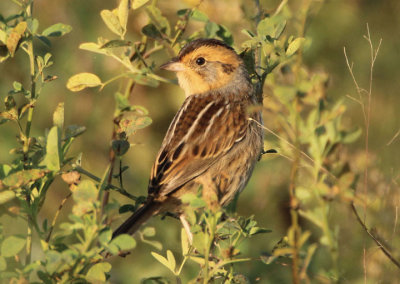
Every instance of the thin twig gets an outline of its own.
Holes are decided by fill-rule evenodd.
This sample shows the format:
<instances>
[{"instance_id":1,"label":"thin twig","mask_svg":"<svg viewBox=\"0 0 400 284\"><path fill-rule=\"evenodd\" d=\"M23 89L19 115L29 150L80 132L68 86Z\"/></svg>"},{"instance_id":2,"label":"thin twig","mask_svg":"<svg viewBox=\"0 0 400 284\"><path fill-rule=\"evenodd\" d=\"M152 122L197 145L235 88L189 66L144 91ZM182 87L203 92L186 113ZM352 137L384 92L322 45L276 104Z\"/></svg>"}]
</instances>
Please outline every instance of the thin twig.
<instances>
[{"instance_id":1,"label":"thin twig","mask_svg":"<svg viewBox=\"0 0 400 284\"><path fill-rule=\"evenodd\" d=\"M105 189L105 190L112 189L129 198L133 200L137 200L137 198L136 197L132 195L124 189L113 185L111 184L106 184ZM101 182L101 178L98 177L89 172L78 166L77 166L73 168L73 169L80 173L85 175L97 182Z\"/></svg>"},{"instance_id":2,"label":"thin twig","mask_svg":"<svg viewBox=\"0 0 400 284\"><path fill-rule=\"evenodd\" d=\"M45 241L48 243L49 242L55 225L58 217L64 205L68 199L72 196L72 192L70 192L61 202L58 209L55 214L53 220L47 237Z\"/></svg>"},{"instance_id":3,"label":"thin twig","mask_svg":"<svg viewBox=\"0 0 400 284\"><path fill-rule=\"evenodd\" d=\"M370 231L362 220L354 204L355 203L351 203L351 207L357 219L357 220L362 227L367 233L374 241L382 251L392 262L394 264L400 269L400 262L399 262L394 258L390 252L379 240L375 235L370 232L372 231Z\"/></svg>"},{"instance_id":4,"label":"thin twig","mask_svg":"<svg viewBox=\"0 0 400 284\"><path fill-rule=\"evenodd\" d=\"M396 139L400 134L400 128L396 133L390 140L386 145L386 146L390 146Z\"/></svg>"}]
</instances>

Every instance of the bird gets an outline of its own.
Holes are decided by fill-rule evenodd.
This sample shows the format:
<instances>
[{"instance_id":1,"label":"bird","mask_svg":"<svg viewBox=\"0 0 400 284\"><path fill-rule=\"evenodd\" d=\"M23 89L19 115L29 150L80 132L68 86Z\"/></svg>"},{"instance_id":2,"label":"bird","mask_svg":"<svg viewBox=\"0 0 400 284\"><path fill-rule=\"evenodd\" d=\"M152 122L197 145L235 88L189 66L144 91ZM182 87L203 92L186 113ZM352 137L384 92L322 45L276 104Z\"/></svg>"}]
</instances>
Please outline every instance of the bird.
<instances>
[{"instance_id":1,"label":"bird","mask_svg":"<svg viewBox=\"0 0 400 284\"><path fill-rule=\"evenodd\" d=\"M188 193L197 193L201 186L202 196L208 207L215 210L230 203L238 193L244 189L263 150L262 114L260 110L253 111L259 103L244 63L232 47L217 39L208 39L200 38L187 43L180 51L177 57L159 67L176 73L179 85L184 91L186 98L170 124L151 171L148 187L148 195L146 201L121 225L113 232L112 239L124 233L133 234L152 216L163 213L172 213L179 216L187 233L190 234L190 227L184 216L184 204L180 198Z\"/></svg>"}]
</instances>

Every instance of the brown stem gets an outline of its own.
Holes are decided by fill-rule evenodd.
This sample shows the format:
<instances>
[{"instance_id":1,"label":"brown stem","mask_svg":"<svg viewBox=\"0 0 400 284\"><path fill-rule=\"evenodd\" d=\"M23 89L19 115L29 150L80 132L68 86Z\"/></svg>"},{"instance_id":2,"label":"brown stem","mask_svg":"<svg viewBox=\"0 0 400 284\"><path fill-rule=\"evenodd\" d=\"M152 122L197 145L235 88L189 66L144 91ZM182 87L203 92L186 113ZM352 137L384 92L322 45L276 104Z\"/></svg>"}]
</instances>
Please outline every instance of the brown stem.
<instances>
[{"instance_id":1,"label":"brown stem","mask_svg":"<svg viewBox=\"0 0 400 284\"><path fill-rule=\"evenodd\" d=\"M110 163L109 171L107 179L107 184L111 184L114 170L115 160L116 156L114 151L112 147L110 147L109 156L109 165ZM105 207L108 203L110 194L108 190L105 190L102 201L101 208L101 216L103 216ZM115 125L118 125L119 121L119 117L115 117L117 118L114 118L114 123L113 127L112 140L110 141L114 141L117 137L117 135ZM108 223L107 222L107 218L104 219L104 224Z\"/></svg>"},{"instance_id":2,"label":"brown stem","mask_svg":"<svg viewBox=\"0 0 400 284\"><path fill-rule=\"evenodd\" d=\"M55 224L58 217L61 211L61 210L68 199L72 196L72 192L70 192L61 202L57 211L56 212L54 217L50 228L49 233L45 241L48 243L50 240Z\"/></svg>"},{"instance_id":3,"label":"brown stem","mask_svg":"<svg viewBox=\"0 0 400 284\"><path fill-rule=\"evenodd\" d=\"M357 220L361 226L366 232L373 240L387 257L391 260L391 262L399 268L400 268L400 262L394 258L394 257L388 249L379 241L378 237L377 237L368 229L366 225L361 218L354 204L354 202L352 202L351 205L351 207L357 219Z\"/></svg>"}]
</instances>

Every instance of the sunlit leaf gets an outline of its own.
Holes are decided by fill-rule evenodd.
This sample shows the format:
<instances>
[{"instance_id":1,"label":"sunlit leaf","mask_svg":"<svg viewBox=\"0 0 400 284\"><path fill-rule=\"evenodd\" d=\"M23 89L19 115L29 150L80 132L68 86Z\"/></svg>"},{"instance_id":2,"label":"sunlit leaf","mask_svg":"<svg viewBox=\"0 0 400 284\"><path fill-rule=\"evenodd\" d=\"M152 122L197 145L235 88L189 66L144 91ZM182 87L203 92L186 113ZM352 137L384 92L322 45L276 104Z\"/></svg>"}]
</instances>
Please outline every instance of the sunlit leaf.
<instances>
[{"instance_id":1,"label":"sunlit leaf","mask_svg":"<svg viewBox=\"0 0 400 284\"><path fill-rule=\"evenodd\" d=\"M182 254L184 255L188 254L189 250L189 243L187 234L185 230L185 229L182 228L181 231L181 244Z\"/></svg>"},{"instance_id":2,"label":"sunlit leaf","mask_svg":"<svg viewBox=\"0 0 400 284\"><path fill-rule=\"evenodd\" d=\"M135 116L131 117L125 118L121 120L120 125L121 129L126 132L126 135L129 136L133 134L135 132L140 129L142 129L150 125L152 122L151 118L146 116L140 117Z\"/></svg>"},{"instance_id":3,"label":"sunlit leaf","mask_svg":"<svg viewBox=\"0 0 400 284\"><path fill-rule=\"evenodd\" d=\"M105 273L109 272L111 269L111 264L107 262L101 262L103 263L98 263L92 266L89 270L86 275L86 280L92 283L106 282L106 277Z\"/></svg>"},{"instance_id":4,"label":"sunlit leaf","mask_svg":"<svg viewBox=\"0 0 400 284\"><path fill-rule=\"evenodd\" d=\"M305 38L297 38L291 42L288 47L286 51L286 55L289 56L293 55L296 51L300 49L300 48L303 44L305 40Z\"/></svg>"},{"instance_id":5,"label":"sunlit leaf","mask_svg":"<svg viewBox=\"0 0 400 284\"><path fill-rule=\"evenodd\" d=\"M349 144L354 142L360 137L362 133L362 129L359 127L354 130L346 133L342 135L344 136L342 142L346 144Z\"/></svg>"},{"instance_id":6,"label":"sunlit leaf","mask_svg":"<svg viewBox=\"0 0 400 284\"><path fill-rule=\"evenodd\" d=\"M53 114L53 124L59 128L59 129L63 129L64 121L64 103L62 102L60 102L57 107L54 113Z\"/></svg>"},{"instance_id":7,"label":"sunlit leaf","mask_svg":"<svg viewBox=\"0 0 400 284\"><path fill-rule=\"evenodd\" d=\"M11 186L16 188L41 178L45 175L45 171L38 169L31 169L29 170L25 170L19 171L9 175L2 180L2 183L7 186Z\"/></svg>"},{"instance_id":8,"label":"sunlit leaf","mask_svg":"<svg viewBox=\"0 0 400 284\"><path fill-rule=\"evenodd\" d=\"M84 89L88 87L95 87L103 85L100 79L97 75L90 73L79 73L69 78L69 79L66 86L70 90L74 92L76 92Z\"/></svg>"},{"instance_id":9,"label":"sunlit leaf","mask_svg":"<svg viewBox=\"0 0 400 284\"><path fill-rule=\"evenodd\" d=\"M84 43L80 44L79 48L85 50L101 54L106 54L106 51L101 48L103 47L99 45L99 44L91 42L87 42L89 43Z\"/></svg>"},{"instance_id":10,"label":"sunlit leaf","mask_svg":"<svg viewBox=\"0 0 400 284\"><path fill-rule=\"evenodd\" d=\"M135 239L131 236L126 234L123 234L116 237L116 238L111 241L110 245L117 246L119 251L123 251L130 250L136 247L136 243Z\"/></svg>"},{"instance_id":11,"label":"sunlit leaf","mask_svg":"<svg viewBox=\"0 0 400 284\"><path fill-rule=\"evenodd\" d=\"M112 40L107 42L100 47L101 49L112 48L119 47L130 46L131 44L131 42L122 40Z\"/></svg>"},{"instance_id":12,"label":"sunlit leaf","mask_svg":"<svg viewBox=\"0 0 400 284\"><path fill-rule=\"evenodd\" d=\"M130 0L121 0L118 7L118 17L120 25L123 30L123 34L125 34L128 20L128 16L130 7Z\"/></svg>"},{"instance_id":13,"label":"sunlit leaf","mask_svg":"<svg viewBox=\"0 0 400 284\"><path fill-rule=\"evenodd\" d=\"M196 9L194 9L190 16L190 18L197 21L206 22L209 20L208 16L204 13Z\"/></svg>"},{"instance_id":14,"label":"sunlit leaf","mask_svg":"<svg viewBox=\"0 0 400 284\"><path fill-rule=\"evenodd\" d=\"M176 262L175 258L173 254L170 250L167 250L167 257L169 265L169 267L171 270L171 271L175 273L176 266Z\"/></svg>"},{"instance_id":15,"label":"sunlit leaf","mask_svg":"<svg viewBox=\"0 0 400 284\"><path fill-rule=\"evenodd\" d=\"M48 134L46 144L46 154L45 156L44 163L49 170L54 171L59 171L61 168L61 150L60 131L57 126L53 126L55 127L52 127Z\"/></svg>"},{"instance_id":16,"label":"sunlit leaf","mask_svg":"<svg viewBox=\"0 0 400 284\"><path fill-rule=\"evenodd\" d=\"M1 191L0 194L0 205L6 203L11 200L15 198L15 193L13 191L9 190L4 190L6 191Z\"/></svg>"},{"instance_id":17,"label":"sunlit leaf","mask_svg":"<svg viewBox=\"0 0 400 284\"><path fill-rule=\"evenodd\" d=\"M257 28L257 34L264 37L267 36L272 36L274 33L275 29L273 21L269 18L265 18L258 23Z\"/></svg>"},{"instance_id":18,"label":"sunlit leaf","mask_svg":"<svg viewBox=\"0 0 400 284\"><path fill-rule=\"evenodd\" d=\"M19 42L27 27L27 23L25 22L20 22L14 27L12 31L9 35L7 39L6 45L12 57L14 54L18 45Z\"/></svg>"},{"instance_id":19,"label":"sunlit leaf","mask_svg":"<svg viewBox=\"0 0 400 284\"><path fill-rule=\"evenodd\" d=\"M97 202L98 191L96 187L92 181L88 180L83 180L77 187L74 191L73 194L73 198L75 202L75 203L72 210L75 215L80 216L81 216L87 212L92 210L95 208L96 200Z\"/></svg>"},{"instance_id":20,"label":"sunlit leaf","mask_svg":"<svg viewBox=\"0 0 400 284\"><path fill-rule=\"evenodd\" d=\"M13 257L17 255L24 247L26 242L26 239L21 237L14 236L10 236L3 240L2 244L1 245L1 255L4 257Z\"/></svg>"},{"instance_id":21,"label":"sunlit leaf","mask_svg":"<svg viewBox=\"0 0 400 284\"><path fill-rule=\"evenodd\" d=\"M118 14L113 11L107 10L102 10L100 14L104 22L109 29L114 33L120 36L122 36L124 33L123 26L122 28L119 19L117 15Z\"/></svg>"},{"instance_id":22,"label":"sunlit leaf","mask_svg":"<svg viewBox=\"0 0 400 284\"><path fill-rule=\"evenodd\" d=\"M148 2L150 1L148 0L133 0L132 5L132 9L137 9L144 5Z\"/></svg>"},{"instance_id":23,"label":"sunlit leaf","mask_svg":"<svg viewBox=\"0 0 400 284\"><path fill-rule=\"evenodd\" d=\"M174 269L170 267L170 263L168 259L159 254L155 252L151 252L151 255L158 261L173 272L174 274L175 272L175 270Z\"/></svg>"},{"instance_id":24,"label":"sunlit leaf","mask_svg":"<svg viewBox=\"0 0 400 284\"><path fill-rule=\"evenodd\" d=\"M72 28L71 26L65 24L59 23L57 23L45 29L42 33L43 36L57 37L62 36L70 32L71 32Z\"/></svg>"},{"instance_id":25,"label":"sunlit leaf","mask_svg":"<svg viewBox=\"0 0 400 284\"><path fill-rule=\"evenodd\" d=\"M153 227L146 227L142 232L143 235L147 237L154 237L156 232L155 233L155 228Z\"/></svg>"}]
</instances>

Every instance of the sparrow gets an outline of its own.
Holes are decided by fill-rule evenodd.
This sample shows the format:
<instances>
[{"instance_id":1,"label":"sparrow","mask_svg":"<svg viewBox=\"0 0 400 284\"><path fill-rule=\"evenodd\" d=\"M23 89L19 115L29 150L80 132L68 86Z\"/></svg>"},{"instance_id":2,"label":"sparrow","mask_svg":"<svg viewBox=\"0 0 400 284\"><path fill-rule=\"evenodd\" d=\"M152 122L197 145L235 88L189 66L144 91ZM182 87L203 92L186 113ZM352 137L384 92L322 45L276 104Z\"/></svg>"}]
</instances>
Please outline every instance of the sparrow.
<instances>
[{"instance_id":1,"label":"sparrow","mask_svg":"<svg viewBox=\"0 0 400 284\"><path fill-rule=\"evenodd\" d=\"M170 212L179 215L185 229L190 232L187 221L184 217L184 205L180 198L187 193L198 193L199 188L202 188L202 197L210 208L217 208L229 204L237 194L243 190L249 179L263 148L262 116L260 111L250 111L258 104L248 73L242 60L232 47L217 39L197 39L185 45L180 51L177 57L159 67L176 73L180 87L185 91L186 99L170 124L151 171L146 202L113 232L113 238L124 233L132 234L151 217L158 214Z\"/></svg>"}]
</instances>

